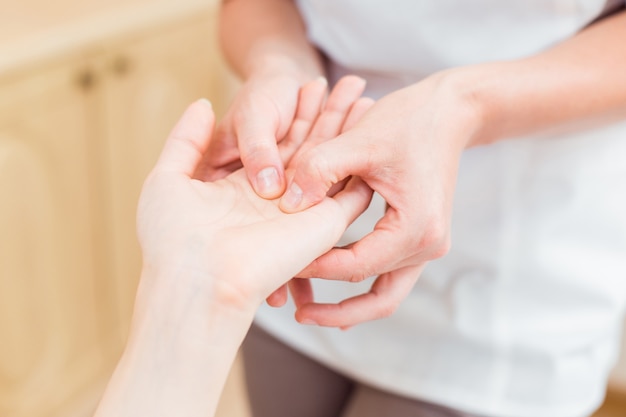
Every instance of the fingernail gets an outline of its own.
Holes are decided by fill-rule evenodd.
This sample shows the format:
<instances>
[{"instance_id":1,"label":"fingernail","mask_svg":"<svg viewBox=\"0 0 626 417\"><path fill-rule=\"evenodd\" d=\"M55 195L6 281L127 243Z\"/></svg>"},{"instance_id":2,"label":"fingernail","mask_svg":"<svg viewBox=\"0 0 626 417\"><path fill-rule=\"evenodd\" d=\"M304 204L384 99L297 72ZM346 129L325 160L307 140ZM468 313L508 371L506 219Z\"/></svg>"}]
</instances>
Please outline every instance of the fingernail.
<instances>
[{"instance_id":1,"label":"fingernail","mask_svg":"<svg viewBox=\"0 0 626 417\"><path fill-rule=\"evenodd\" d=\"M300 322L301 324L310 325L317 325L318 323L311 319L307 318L306 319L302 319Z\"/></svg>"},{"instance_id":2,"label":"fingernail","mask_svg":"<svg viewBox=\"0 0 626 417\"><path fill-rule=\"evenodd\" d=\"M273 167L267 167L262 170L258 173L256 177L257 187L257 191L261 194L265 196L270 196L279 193L280 189L278 171Z\"/></svg>"},{"instance_id":3,"label":"fingernail","mask_svg":"<svg viewBox=\"0 0 626 417\"><path fill-rule=\"evenodd\" d=\"M205 98L202 98L198 100L198 101L203 103L211 108L212 108L212 104L209 100Z\"/></svg>"},{"instance_id":4,"label":"fingernail","mask_svg":"<svg viewBox=\"0 0 626 417\"><path fill-rule=\"evenodd\" d=\"M327 86L328 85L328 81L326 77L322 76L321 76L317 78L317 82L318 81L323 84Z\"/></svg>"},{"instance_id":5,"label":"fingernail","mask_svg":"<svg viewBox=\"0 0 626 417\"><path fill-rule=\"evenodd\" d=\"M301 188L294 182L290 186L288 190L283 197L281 202L283 206L288 209L297 209L303 199L303 193Z\"/></svg>"}]
</instances>

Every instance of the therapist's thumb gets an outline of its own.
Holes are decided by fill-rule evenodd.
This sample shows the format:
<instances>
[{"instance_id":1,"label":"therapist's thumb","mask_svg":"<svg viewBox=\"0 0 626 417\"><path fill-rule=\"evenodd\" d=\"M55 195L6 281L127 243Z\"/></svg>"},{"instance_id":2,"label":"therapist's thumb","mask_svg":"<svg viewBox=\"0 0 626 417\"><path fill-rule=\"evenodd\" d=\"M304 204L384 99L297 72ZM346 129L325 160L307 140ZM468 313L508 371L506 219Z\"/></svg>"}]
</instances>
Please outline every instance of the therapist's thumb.
<instances>
[{"instance_id":1,"label":"therapist's thumb","mask_svg":"<svg viewBox=\"0 0 626 417\"><path fill-rule=\"evenodd\" d=\"M296 212L307 208L323 200L332 186L350 176L363 176L367 177L372 168L374 160L367 147L361 146L350 139L350 134L344 134L330 141L325 142L306 151L298 160L293 172L293 176L287 187L286 191L280 201L280 209L286 212Z\"/></svg>"}]
</instances>

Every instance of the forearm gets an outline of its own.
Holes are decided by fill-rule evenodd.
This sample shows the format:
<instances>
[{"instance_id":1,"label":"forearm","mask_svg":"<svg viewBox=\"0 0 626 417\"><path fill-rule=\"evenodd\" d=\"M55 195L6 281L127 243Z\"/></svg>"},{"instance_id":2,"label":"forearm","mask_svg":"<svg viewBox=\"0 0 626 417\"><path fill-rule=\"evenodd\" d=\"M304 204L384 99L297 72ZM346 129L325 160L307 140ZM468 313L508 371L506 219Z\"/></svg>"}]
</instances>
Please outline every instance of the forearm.
<instances>
[{"instance_id":1,"label":"forearm","mask_svg":"<svg viewBox=\"0 0 626 417\"><path fill-rule=\"evenodd\" d=\"M600 123L626 116L626 11L588 27L570 39L540 54L517 61L491 63L449 71L450 86L476 109L478 126L468 145L486 144L505 138L521 136L554 129L565 129L586 124Z\"/></svg>"},{"instance_id":2,"label":"forearm","mask_svg":"<svg viewBox=\"0 0 626 417\"><path fill-rule=\"evenodd\" d=\"M205 298L213 295L197 292L198 286L182 285L178 288L148 288L144 285L139 290L131 332L126 349L109 384L95 417L155 416L206 417L213 415L230 368L239 347L252 320L254 309L247 311L225 308L219 303L207 303ZM144 270L142 282L173 282L170 280L147 276Z\"/></svg>"},{"instance_id":3,"label":"forearm","mask_svg":"<svg viewBox=\"0 0 626 417\"><path fill-rule=\"evenodd\" d=\"M293 1L289 0L225 0L222 4L220 15L220 37L222 49L232 68L244 79L259 71L273 70L288 71L304 82L323 74L323 66L320 54L308 41L304 24Z\"/></svg>"}]
</instances>

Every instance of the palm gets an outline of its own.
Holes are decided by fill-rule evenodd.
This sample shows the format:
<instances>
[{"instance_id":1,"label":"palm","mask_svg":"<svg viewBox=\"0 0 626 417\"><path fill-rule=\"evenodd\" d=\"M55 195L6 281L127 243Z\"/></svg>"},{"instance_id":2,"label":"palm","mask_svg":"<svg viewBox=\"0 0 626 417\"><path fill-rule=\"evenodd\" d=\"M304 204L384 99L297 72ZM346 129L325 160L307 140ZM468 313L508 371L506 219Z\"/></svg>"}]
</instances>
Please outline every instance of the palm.
<instances>
[{"instance_id":1,"label":"palm","mask_svg":"<svg viewBox=\"0 0 626 417\"><path fill-rule=\"evenodd\" d=\"M243 300L261 294L259 301L285 282L285 277L292 277L319 255L332 248L345 228L346 211L336 199L328 198L312 209L296 214L286 214L279 209L277 201L261 199L251 187L242 169L220 180L213 182L204 182L169 173L152 175L146 183L139 206L138 227L146 261L159 264L172 258L169 254L183 250L188 253L201 252L199 256L188 256L190 263L161 266L163 268L209 275L219 271L229 271L232 281L217 283L208 279L199 284L212 286L219 285L221 290ZM369 200L369 190L355 181L352 188L346 192L359 207L359 211L365 208ZM209 248L220 248L218 253ZM260 252L273 255L260 256ZM294 239L301 235L306 239Z\"/></svg>"}]
</instances>

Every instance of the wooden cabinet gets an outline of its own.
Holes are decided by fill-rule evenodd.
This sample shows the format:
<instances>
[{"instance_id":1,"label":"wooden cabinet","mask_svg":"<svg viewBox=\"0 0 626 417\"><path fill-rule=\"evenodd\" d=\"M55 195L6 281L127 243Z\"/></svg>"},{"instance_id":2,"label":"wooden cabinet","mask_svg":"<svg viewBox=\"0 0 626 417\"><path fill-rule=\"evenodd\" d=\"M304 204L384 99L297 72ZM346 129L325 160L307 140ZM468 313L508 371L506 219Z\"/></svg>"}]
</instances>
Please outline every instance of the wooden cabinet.
<instances>
[{"instance_id":1,"label":"wooden cabinet","mask_svg":"<svg viewBox=\"0 0 626 417\"><path fill-rule=\"evenodd\" d=\"M22 81L1 86L0 123L0 271L0 416L39 416L40 407L55 409L102 371L102 349L105 335L101 331L101 312L110 310L109 299L97 296L102 281L98 279L96 255L99 246L94 239L97 213L93 208L96 179L88 135L90 129L88 116L93 100L75 86L75 65L55 67Z\"/></svg>"},{"instance_id":2,"label":"wooden cabinet","mask_svg":"<svg viewBox=\"0 0 626 417\"><path fill-rule=\"evenodd\" d=\"M224 71L216 51L213 3L140 3L109 12L110 28L102 18L106 3L101 0L94 25L102 29L96 37L89 29L89 16L77 20L79 29L86 32L82 43L75 39L61 47L62 35L49 53L10 63L5 53L0 65L0 416L12 417L89 416L120 353L127 330L140 264L134 224L135 208L141 184L154 163L167 133L187 105L199 97L211 98L219 112L225 91ZM3 45L0 30L0 55L16 45ZM80 33L64 23L63 33Z\"/></svg>"}]
</instances>

